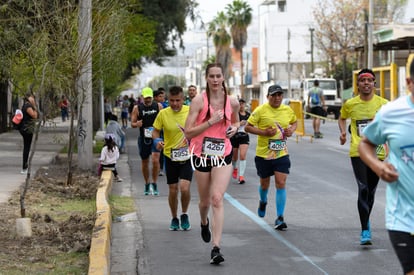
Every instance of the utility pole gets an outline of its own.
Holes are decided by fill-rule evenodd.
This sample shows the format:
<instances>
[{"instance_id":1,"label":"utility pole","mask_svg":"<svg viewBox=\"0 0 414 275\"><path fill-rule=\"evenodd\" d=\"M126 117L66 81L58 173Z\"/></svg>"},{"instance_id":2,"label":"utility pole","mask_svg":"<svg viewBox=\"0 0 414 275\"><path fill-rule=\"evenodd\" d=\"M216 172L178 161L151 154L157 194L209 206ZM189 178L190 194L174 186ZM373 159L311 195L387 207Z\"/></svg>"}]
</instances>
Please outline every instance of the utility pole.
<instances>
[{"instance_id":1,"label":"utility pole","mask_svg":"<svg viewBox=\"0 0 414 275\"><path fill-rule=\"evenodd\" d=\"M369 12L368 31L368 58L367 67L371 69L372 69L373 65L373 22L374 4L374 0L369 0Z\"/></svg>"},{"instance_id":2,"label":"utility pole","mask_svg":"<svg viewBox=\"0 0 414 275\"><path fill-rule=\"evenodd\" d=\"M314 33L315 29L313 28L309 28L310 33L310 37L311 41L310 39L311 45L310 43L311 49L310 47L311 63L311 73L314 73Z\"/></svg>"},{"instance_id":3,"label":"utility pole","mask_svg":"<svg viewBox=\"0 0 414 275\"><path fill-rule=\"evenodd\" d=\"M290 48L290 41L291 35L289 27L288 30L288 49L287 53L288 57L288 65L287 63L288 69L288 95L290 99L292 97L291 88L291 70L290 57L291 53Z\"/></svg>"},{"instance_id":4,"label":"utility pole","mask_svg":"<svg viewBox=\"0 0 414 275\"><path fill-rule=\"evenodd\" d=\"M81 169L89 170L93 169L93 156L92 151L93 147L92 140L93 140L92 133L92 45L91 41L92 25L92 18L91 14L92 10L92 0L81 0L78 18L79 28L78 61L80 66L78 79L77 82L78 104L79 108L78 121L78 164Z\"/></svg>"}]
</instances>

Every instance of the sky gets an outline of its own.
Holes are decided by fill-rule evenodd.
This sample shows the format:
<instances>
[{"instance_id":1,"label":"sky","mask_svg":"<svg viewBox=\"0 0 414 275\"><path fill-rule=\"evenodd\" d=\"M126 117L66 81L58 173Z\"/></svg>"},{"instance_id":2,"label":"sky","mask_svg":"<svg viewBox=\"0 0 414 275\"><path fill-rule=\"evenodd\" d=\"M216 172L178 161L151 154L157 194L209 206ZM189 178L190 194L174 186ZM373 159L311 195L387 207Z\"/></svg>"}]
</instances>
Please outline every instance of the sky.
<instances>
[{"instance_id":1,"label":"sky","mask_svg":"<svg viewBox=\"0 0 414 275\"><path fill-rule=\"evenodd\" d=\"M218 11L225 11L226 4L231 4L233 0L198 0L200 13L203 18L206 22L210 21L216 15ZM414 0L409 0L408 2L406 15L404 21L408 23L409 19L414 17ZM244 0L249 3L253 10L253 14L257 14L258 5L265 0Z\"/></svg>"},{"instance_id":2,"label":"sky","mask_svg":"<svg viewBox=\"0 0 414 275\"><path fill-rule=\"evenodd\" d=\"M219 11L225 11L225 7L233 2L233 0L198 0L199 5L198 8L200 15L205 23L207 23L215 17ZM204 30L195 29L193 23L188 20L187 25L189 30L185 33L184 37L184 41L186 49L184 53L187 55L191 55L194 50L198 48L207 44ZM249 4L252 9L253 19L252 25L258 25L257 21L259 5L261 3L265 0L244 0ZM406 12L403 21L405 23L409 23L410 19L414 17L414 0L408 0ZM258 40L258 37L251 37L251 33L246 46L258 46L258 41L252 41L254 40Z\"/></svg>"}]
</instances>

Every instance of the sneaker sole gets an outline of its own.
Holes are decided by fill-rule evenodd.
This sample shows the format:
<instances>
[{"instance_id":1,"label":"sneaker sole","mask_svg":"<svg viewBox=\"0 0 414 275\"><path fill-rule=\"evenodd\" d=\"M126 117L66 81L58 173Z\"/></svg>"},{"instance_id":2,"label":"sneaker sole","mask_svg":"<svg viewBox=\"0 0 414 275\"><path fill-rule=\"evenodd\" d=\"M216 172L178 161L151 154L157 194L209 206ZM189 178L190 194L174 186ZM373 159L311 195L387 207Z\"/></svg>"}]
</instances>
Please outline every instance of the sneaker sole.
<instances>
[{"instance_id":1,"label":"sneaker sole","mask_svg":"<svg viewBox=\"0 0 414 275\"><path fill-rule=\"evenodd\" d=\"M187 231L191 230L191 225L188 225L188 227L184 226L181 226L181 228L183 231Z\"/></svg>"},{"instance_id":2,"label":"sneaker sole","mask_svg":"<svg viewBox=\"0 0 414 275\"><path fill-rule=\"evenodd\" d=\"M368 241L362 241L361 240L360 245L366 246L367 245L372 245L372 244L371 240L366 240Z\"/></svg>"},{"instance_id":3,"label":"sneaker sole","mask_svg":"<svg viewBox=\"0 0 414 275\"><path fill-rule=\"evenodd\" d=\"M287 228L287 225L284 223L277 225L274 226L274 229L282 231Z\"/></svg>"},{"instance_id":4,"label":"sneaker sole","mask_svg":"<svg viewBox=\"0 0 414 275\"><path fill-rule=\"evenodd\" d=\"M218 255L214 257L210 260L210 264L215 264L217 265L221 263L222 262L224 262L224 259L222 255Z\"/></svg>"},{"instance_id":5,"label":"sneaker sole","mask_svg":"<svg viewBox=\"0 0 414 275\"><path fill-rule=\"evenodd\" d=\"M169 230L172 231L178 231L180 229L178 228L171 228L170 226Z\"/></svg>"}]
</instances>

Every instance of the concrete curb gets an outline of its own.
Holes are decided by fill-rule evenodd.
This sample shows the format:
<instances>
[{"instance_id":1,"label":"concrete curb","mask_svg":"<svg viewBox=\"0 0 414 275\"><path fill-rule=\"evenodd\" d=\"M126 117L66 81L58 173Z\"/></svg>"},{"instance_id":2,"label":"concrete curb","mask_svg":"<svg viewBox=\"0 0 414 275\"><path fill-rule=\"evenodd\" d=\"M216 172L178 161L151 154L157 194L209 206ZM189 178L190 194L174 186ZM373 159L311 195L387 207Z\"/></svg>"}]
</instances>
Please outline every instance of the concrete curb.
<instances>
[{"instance_id":1,"label":"concrete curb","mask_svg":"<svg viewBox=\"0 0 414 275\"><path fill-rule=\"evenodd\" d=\"M112 189L112 179L113 175L112 171L103 171L96 197L96 201L97 215L93 231L89 256L89 267L88 274L93 275L97 274L102 275L110 274L111 231L112 221L111 209L108 201L108 197Z\"/></svg>"}]
</instances>

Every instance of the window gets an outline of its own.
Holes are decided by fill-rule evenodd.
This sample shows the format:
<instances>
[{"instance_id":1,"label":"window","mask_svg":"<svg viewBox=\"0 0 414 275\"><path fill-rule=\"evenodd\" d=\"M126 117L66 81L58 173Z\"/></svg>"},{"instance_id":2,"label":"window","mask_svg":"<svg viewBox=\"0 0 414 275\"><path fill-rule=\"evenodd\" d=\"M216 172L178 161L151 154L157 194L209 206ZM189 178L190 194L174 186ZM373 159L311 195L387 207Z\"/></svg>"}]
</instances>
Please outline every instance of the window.
<instances>
[{"instance_id":1,"label":"window","mask_svg":"<svg viewBox=\"0 0 414 275\"><path fill-rule=\"evenodd\" d=\"M286 12L286 0L278 0L277 5L278 3L278 11L281 12Z\"/></svg>"}]
</instances>

